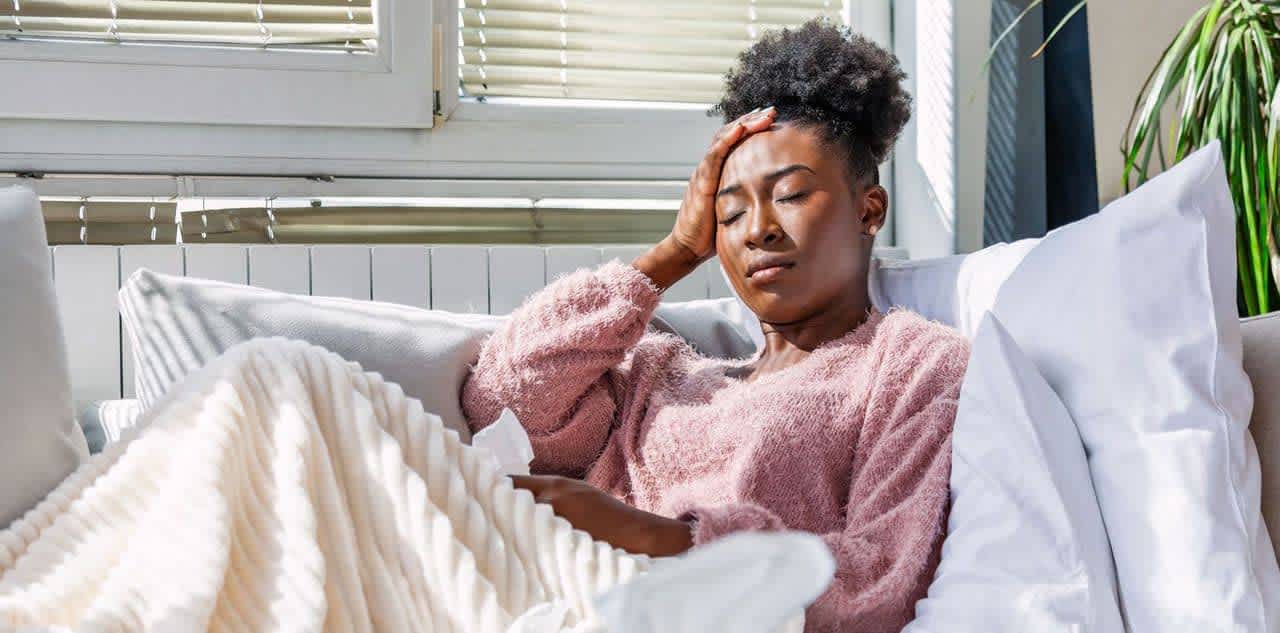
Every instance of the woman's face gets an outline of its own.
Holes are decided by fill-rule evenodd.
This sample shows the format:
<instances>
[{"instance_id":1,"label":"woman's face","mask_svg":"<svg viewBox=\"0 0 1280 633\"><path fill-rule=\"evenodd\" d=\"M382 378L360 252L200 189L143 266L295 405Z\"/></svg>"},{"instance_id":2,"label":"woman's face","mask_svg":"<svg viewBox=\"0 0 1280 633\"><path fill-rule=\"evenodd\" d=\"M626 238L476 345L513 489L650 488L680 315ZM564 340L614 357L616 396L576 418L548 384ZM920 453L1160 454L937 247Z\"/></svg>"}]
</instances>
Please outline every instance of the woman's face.
<instances>
[{"instance_id":1,"label":"woman's face","mask_svg":"<svg viewBox=\"0 0 1280 633\"><path fill-rule=\"evenodd\" d=\"M868 260L875 232L884 224L888 197L880 185L852 186L844 158L833 154L812 129L781 123L747 137L726 157L716 202L716 252L737 293L763 323L792 324L846 304L855 305L865 297Z\"/></svg>"}]
</instances>

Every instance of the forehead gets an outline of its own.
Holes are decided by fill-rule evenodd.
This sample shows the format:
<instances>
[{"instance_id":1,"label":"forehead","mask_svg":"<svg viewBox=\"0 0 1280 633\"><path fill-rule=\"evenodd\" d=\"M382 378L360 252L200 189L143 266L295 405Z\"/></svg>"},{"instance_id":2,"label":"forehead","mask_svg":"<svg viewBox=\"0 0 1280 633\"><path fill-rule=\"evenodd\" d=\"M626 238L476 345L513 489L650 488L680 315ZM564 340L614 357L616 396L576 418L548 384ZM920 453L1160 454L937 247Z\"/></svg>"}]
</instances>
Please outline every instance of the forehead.
<instances>
[{"instance_id":1,"label":"forehead","mask_svg":"<svg viewBox=\"0 0 1280 633\"><path fill-rule=\"evenodd\" d=\"M722 185L756 181L777 170L796 163L808 166L820 175L825 175L836 161L813 130L784 123L773 125L770 129L752 134L735 147L726 158L722 173Z\"/></svg>"}]
</instances>

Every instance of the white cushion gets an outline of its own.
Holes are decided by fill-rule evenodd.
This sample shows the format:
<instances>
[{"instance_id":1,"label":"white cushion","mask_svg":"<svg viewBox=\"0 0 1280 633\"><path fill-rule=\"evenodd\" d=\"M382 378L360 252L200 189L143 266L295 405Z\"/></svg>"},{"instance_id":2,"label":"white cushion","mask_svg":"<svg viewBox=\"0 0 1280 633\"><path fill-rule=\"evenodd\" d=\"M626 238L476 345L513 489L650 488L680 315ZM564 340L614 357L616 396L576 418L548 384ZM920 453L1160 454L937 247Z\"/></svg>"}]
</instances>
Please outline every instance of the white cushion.
<instances>
[{"instance_id":1,"label":"white cushion","mask_svg":"<svg viewBox=\"0 0 1280 633\"><path fill-rule=\"evenodd\" d=\"M92 400L87 406L82 407L77 422L85 437L90 454L95 454L102 451L106 446L116 442L122 437L123 432L137 424L141 413L141 408L137 399Z\"/></svg>"},{"instance_id":2,"label":"white cushion","mask_svg":"<svg viewBox=\"0 0 1280 633\"><path fill-rule=\"evenodd\" d=\"M280 336L320 345L402 387L409 396L419 399L426 410L438 415L467 442L471 437L459 404L458 392L485 336L500 324L502 317L479 314L458 314L385 303L340 298L303 296L208 280L170 276L143 269L131 276L120 292L121 312L135 357L135 389L143 412L149 410L173 385L235 344L258 337Z\"/></svg>"},{"instance_id":3,"label":"white cushion","mask_svg":"<svg viewBox=\"0 0 1280 633\"><path fill-rule=\"evenodd\" d=\"M1025 239L1010 244L1000 243L973 253L921 260L906 260L891 256L872 256L868 278L868 291L873 306L882 312L898 306L909 309L927 318L955 328L965 336L972 338L983 315L992 308L1001 286L1039 239ZM720 301L717 311L749 335L757 348L764 343L757 318L737 297ZM721 270L727 285L732 288L725 273Z\"/></svg>"},{"instance_id":4,"label":"white cushion","mask_svg":"<svg viewBox=\"0 0 1280 633\"><path fill-rule=\"evenodd\" d=\"M39 200L31 190L19 187L0 188L0 307L0 361L4 368L0 375L0 468L0 529L29 510L87 457L87 446L74 417L66 352L54 295L51 264Z\"/></svg>"},{"instance_id":5,"label":"white cushion","mask_svg":"<svg viewBox=\"0 0 1280 633\"><path fill-rule=\"evenodd\" d=\"M1136 633L1190 631L1280 632L1280 574L1260 512L1259 459L1247 429L1253 396L1242 366L1240 326L1236 306L1235 214L1225 178L1220 147L1215 142L1095 215L1051 232L1022 261L1000 291L994 311L1069 410L1084 442L1094 485L1116 559L1121 600L1129 626Z\"/></svg>"},{"instance_id":6,"label":"white cushion","mask_svg":"<svg viewBox=\"0 0 1280 633\"><path fill-rule=\"evenodd\" d=\"M917 603L917 617L904 631L912 633L971 633L1045 631L1119 632L1124 630L1118 608L1112 557L1080 438L1066 408L995 317L988 314L978 327L960 396L952 441L951 508L941 563L925 598Z\"/></svg>"},{"instance_id":7,"label":"white cushion","mask_svg":"<svg viewBox=\"0 0 1280 633\"><path fill-rule=\"evenodd\" d=\"M240 285L166 275L143 269L131 276L120 292L121 313L135 358L135 390L142 411L149 410L170 387L236 343L257 337L276 336L304 340L328 349L397 384L469 441L470 437L457 395L483 341L506 317L477 314L462 314L361 300L293 295ZM754 350L746 336L703 315L719 313L719 302L705 300L663 304L658 308L652 326L687 337L704 355L742 357Z\"/></svg>"},{"instance_id":8,"label":"white cushion","mask_svg":"<svg viewBox=\"0 0 1280 633\"><path fill-rule=\"evenodd\" d=\"M870 297L874 306L883 312L895 307L905 307L927 318L953 327L966 337L973 338L984 314L993 307L1000 288L1026 255L1037 245L1040 239L1026 239L1011 243L1000 243L969 254L921 260L904 260L873 258L868 280Z\"/></svg>"}]
</instances>

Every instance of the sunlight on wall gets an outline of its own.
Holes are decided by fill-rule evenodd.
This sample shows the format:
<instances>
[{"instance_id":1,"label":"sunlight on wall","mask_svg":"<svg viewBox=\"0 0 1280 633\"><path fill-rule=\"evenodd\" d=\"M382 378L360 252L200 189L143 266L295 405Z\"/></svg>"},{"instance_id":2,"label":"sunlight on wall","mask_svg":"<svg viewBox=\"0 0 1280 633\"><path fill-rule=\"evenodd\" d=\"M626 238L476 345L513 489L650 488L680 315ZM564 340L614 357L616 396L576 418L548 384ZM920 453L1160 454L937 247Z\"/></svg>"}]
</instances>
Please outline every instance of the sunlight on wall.
<instances>
[{"instance_id":1,"label":"sunlight on wall","mask_svg":"<svg viewBox=\"0 0 1280 633\"><path fill-rule=\"evenodd\" d=\"M950 2L929 1L916 3L918 35L915 42L917 118L916 156L937 204L936 208L945 226L953 227L955 214L955 175L954 130L955 124L953 8Z\"/></svg>"}]
</instances>

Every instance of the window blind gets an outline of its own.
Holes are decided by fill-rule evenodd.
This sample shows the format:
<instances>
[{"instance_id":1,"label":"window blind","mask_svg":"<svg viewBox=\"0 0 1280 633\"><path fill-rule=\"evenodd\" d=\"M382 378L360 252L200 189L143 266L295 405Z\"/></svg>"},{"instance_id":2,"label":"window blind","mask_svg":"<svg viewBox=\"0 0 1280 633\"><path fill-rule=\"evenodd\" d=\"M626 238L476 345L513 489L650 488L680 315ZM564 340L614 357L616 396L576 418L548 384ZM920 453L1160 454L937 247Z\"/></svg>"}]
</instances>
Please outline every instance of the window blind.
<instances>
[{"instance_id":1,"label":"window blind","mask_svg":"<svg viewBox=\"0 0 1280 633\"><path fill-rule=\"evenodd\" d=\"M71 38L110 41L135 41L266 46L279 45L330 45L352 50L372 50L376 45L377 32L371 0L0 0L0 34L10 37L36 37Z\"/></svg>"},{"instance_id":2,"label":"window blind","mask_svg":"<svg viewBox=\"0 0 1280 633\"><path fill-rule=\"evenodd\" d=\"M509 96L711 103L719 99L724 74L732 67L737 55L769 29L797 25L819 15L843 24L842 0L525 0L460 0L459 71L463 94L474 96Z\"/></svg>"},{"instance_id":3,"label":"window blind","mask_svg":"<svg viewBox=\"0 0 1280 633\"><path fill-rule=\"evenodd\" d=\"M447 244L615 244L656 242L668 233L678 210L679 200L658 200L483 198L390 198L182 199L156 199L43 197L42 204L50 244L338 243L359 244L398 243Z\"/></svg>"}]
</instances>

